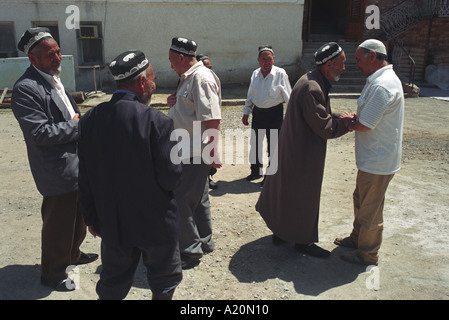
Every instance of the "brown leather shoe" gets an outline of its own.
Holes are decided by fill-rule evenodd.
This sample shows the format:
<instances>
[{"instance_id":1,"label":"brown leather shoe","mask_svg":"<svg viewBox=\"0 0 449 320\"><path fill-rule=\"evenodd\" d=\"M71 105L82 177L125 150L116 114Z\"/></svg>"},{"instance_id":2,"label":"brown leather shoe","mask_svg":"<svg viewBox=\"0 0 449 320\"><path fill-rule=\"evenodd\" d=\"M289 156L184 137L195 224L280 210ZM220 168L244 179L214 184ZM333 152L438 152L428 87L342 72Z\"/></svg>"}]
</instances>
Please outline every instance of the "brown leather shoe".
<instances>
[{"instance_id":1,"label":"brown leather shoe","mask_svg":"<svg viewBox=\"0 0 449 320\"><path fill-rule=\"evenodd\" d=\"M378 263L376 262L371 262L367 261L363 258L359 252L349 252L351 253L347 253L340 256L341 259L347 262L368 266L371 265L376 265L377 267Z\"/></svg>"},{"instance_id":2,"label":"brown leather shoe","mask_svg":"<svg viewBox=\"0 0 449 320\"><path fill-rule=\"evenodd\" d=\"M334 244L345 247L356 249L358 248L357 244L354 243L350 238L351 237L347 237L345 238L337 238L334 240Z\"/></svg>"}]
</instances>

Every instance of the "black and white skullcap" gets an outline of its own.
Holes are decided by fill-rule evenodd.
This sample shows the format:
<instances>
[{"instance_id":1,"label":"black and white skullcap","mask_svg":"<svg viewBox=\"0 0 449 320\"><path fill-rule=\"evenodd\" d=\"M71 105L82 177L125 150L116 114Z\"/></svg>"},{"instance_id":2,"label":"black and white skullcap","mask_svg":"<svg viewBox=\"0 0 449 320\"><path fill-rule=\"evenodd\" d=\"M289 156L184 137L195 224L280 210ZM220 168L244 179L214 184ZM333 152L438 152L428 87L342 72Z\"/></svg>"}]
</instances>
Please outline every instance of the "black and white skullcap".
<instances>
[{"instance_id":1,"label":"black and white skullcap","mask_svg":"<svg viewBox=\"0 0 449 320\"><path fill-rule=\"evenodd\" d=\"M115 81L119 81L129 79L137 75L149 67L149 62L145 56L144 53L138 50L130 50L124 52L115 58L109 65L109 69L113 76Z\"/></svg>"},{"instance_id":2,"label":"black and white skullcap","mask_svg":"<svg viewBox=\"0 0 449 320\"><path fill-rule=\"evenodd\" d=\"M188 39L180 37L174 37L176 38L172 38L172 40L170 50L174 51L174 52L183 54L189 56L195 57L196 55L197 45L195 41Z\"/></svg>"},{"instance_id":3,"label":"black and white skullcap","mask_svg":"<svg viewBox=\"0 0 449 320\"><path fill-rule=\"evenodd\" d=\"M317 66L323 65L327 62L338 57L343 51L343 50L337 43L333 42L329 42L320 47L315 53L315 61Z\"/></svg>"},{"instance_id":4,"label":"black and white skullcap","mask_svg":"<svg viewBox=\"0 0 449 320\"><path fill-rule=\"evenodd\" d=\"M38 44L42 41L49 38L53 38L51 34L49 29L44 27L37 27L33 28L30 28L25 31L21 37L21 38L18 44L18 49L26 54L27 54Z\"/></svg>"},{"instance_id":5,"label":"black and white skullcap","mask_svg":"<svg viewBox=\"0 0 449 320\"><path fill-rule=\"evenodd\" d=\"M196 57L197 60L200 61L206 60L210 60L209 56L205 54L198 54Z\"/></svg>"},{"instance_id":6,"label":"black and white skullcap","mask_svg":"<svg viewBox=\"0 0 449 320\"><path fill-rule=\"evenodd\" d=\"M266 45L262 45L264 46L259 46L258 51L259 55L264 52L271 52L274 56L274 51L272 47L273 46Z\"/></svg>"}]
</instances>

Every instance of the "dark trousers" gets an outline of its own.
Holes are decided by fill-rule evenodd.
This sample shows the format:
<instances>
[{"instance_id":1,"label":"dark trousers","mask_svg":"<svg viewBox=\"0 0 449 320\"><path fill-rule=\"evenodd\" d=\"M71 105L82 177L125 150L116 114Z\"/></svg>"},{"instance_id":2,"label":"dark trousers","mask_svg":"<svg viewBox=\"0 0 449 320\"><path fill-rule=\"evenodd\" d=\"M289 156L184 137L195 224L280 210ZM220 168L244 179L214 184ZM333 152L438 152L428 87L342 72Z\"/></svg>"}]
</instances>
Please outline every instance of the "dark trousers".
<instances>
[{"instance_id":1,"label":"dark trousers","mask_svg":"<svg viewBox=\"0 0 449 320\"><path fill-rule=\"evenodd\" d=\"M97 294L101 300L120 300L126 297L133 283L135 274L141 257L143 263L147 270L147 280L153 295L153 299L161 299L165 297L171 298L176 288L182 280L182 271L178 244L142 248L134 247L121 247L109 246L102 240L101 250L102 268L99 280L96 287Z\"/></svg>"},{"instance_id":2,"label":"dark trousers","mask_svg":"<svg viewBox=\"0 0 449 320\"><path fill-rule=\"evenodd\" d=\"M183 164L183 170L180 184L174 192L178 207L180 228L180 236L179 245L181 254L193 258L201 258L205 251L211 251L214 247L214 242L212 238L212 224L209 197L207 179L211 166L204 163L194 165L191 161L191 164ZM197 209L201 202L201 211Z\"/></svg>"},{"instance_id":3,"label":"dark trousers","mask_svg":"<svg viewBox=\"0 0 449 320\"><path fill-rule=\"evenodd\" d=\"M267 137L268 157L270 157L270 150L274 150L275 146L271 145L271 136L270 129L275 129L277 134L276 143L282 124L284 111L282 103L274 107L266 109L262 109L255 106L252 112L252 128L255 134L255 139L251 139L251 149L255 148L255 153L251 152L256 155L255 161L251 161L251 174L261 174L260 170L263 166L263 143L265 136Z\"/></svg>"},{"instance_id":4,"label":"dark trousers","mask_svg":"<svg viewBox=\"0 0 449 320\"><path fill-rule=\"evenodd\" d=\"M78 209L78 190L70 193L56 196L44 196L41 209L43 223L42 232L42 253L41 258L42 274L42 278L51 281L61 280L67 278L66 270L68 266L73 265L77 262L80 256L80 246L86 237L87 229L84 220Z\"/></svg>"}]
</instances>

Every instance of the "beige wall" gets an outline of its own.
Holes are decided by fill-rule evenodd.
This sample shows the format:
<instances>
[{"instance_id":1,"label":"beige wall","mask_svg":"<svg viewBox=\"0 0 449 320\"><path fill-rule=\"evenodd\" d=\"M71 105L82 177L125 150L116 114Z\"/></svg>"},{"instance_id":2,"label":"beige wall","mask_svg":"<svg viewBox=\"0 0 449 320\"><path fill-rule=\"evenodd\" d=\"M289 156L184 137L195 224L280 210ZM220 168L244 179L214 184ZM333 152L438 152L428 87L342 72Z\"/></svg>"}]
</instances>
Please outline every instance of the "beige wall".
<instances>
[{"instance_id":1,"label":"beige wall","mask_svg":"<svg viewBox=\"0 0 449 320\"><path fill-rule=\"evenodd\" d=\"M140 49L148 56L156 72L158 86L168 87L176 85L177 77L170 67L168 53L172 37L181 36L193 39L198 43L198 53L207 53L213 61L214 69L221 79L223 84L234 83L248 83L252 70L258 67L257 60L257 49L259 45L268 44L273 45L276 55L276 65L284 67L293 75L302 51L302 40L303 0L282 0L278 1L260 0L195 0L191 1L175 0L123 1L116 0L76 1L65 0L52 1L39 1L1 0L0 21L15 21L16 43L25 29L31 26L31 21L58 21L61 46L64 54L73 54L77 65L77 46L75 30L70 30L65 27L68 15L65 11L67 6L74 4L80 8L80 21L101 21L103 26L105 62L109 62L122 51L129 49ZM76 82L85 81L92 82L92 76L79 75ZM107 80L107 72L104 72L104 80Z\"/></svg>"}]
</instances>

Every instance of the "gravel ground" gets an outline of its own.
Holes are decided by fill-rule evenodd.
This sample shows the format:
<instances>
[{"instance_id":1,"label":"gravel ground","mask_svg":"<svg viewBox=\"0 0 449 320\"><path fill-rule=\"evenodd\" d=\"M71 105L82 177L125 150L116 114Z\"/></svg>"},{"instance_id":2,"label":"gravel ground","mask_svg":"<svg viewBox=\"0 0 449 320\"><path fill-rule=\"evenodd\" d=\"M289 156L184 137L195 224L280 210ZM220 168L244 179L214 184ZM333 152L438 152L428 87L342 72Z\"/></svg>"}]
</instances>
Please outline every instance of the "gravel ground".
<instances>
[{"instance_id":1,"label":"gravel ground","mask_svg":"<svg viewBox=\"0 0 449 320\"><path fill-rule=\"evenodd\" d=\"M216 250L204 256L200 264L194 268L184 271L184 278L174 295L174 299L193 301L216 300L331 300L335 299L390 300L413 299L447 300L449 296L449 258L446 251L449 244L449 188L447 183L449 170L449 103L429 98L406 99L403 166L389 186L385 207L385 228L378 269L368 271L363 267L344 262L338 256L347 249L336 247L333 243L334 238L350 234L352 222L352 193L355 185L354 136L350 134L329 142L323 186L319 226L320 230L320 245L332 252L331 257L324 260L301 255L290 244L275 248L271 243L270 232L254 208L260 192L260 181L248 182L244 179L249 173L249 164L226 163L213 178L219 189L210 191ZM0 299L53 300L96 300L95 286L101 269L101 260L79 267L80 289L69 293L54 292L40 285L40 212L41 197L37 192L29 170L22 134L10 110L2 109L0 115ZM139 266L134 285L126 299L131 300L151 299L151 293L146 283L144 267ZM241 123L242 105L223 107L222 129L245 129ZM356 111L356 99L332 99L334 111ZM86 252L100 252L100 239L88 235L82 249Z\"/></svg>"}]
</instances>

